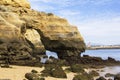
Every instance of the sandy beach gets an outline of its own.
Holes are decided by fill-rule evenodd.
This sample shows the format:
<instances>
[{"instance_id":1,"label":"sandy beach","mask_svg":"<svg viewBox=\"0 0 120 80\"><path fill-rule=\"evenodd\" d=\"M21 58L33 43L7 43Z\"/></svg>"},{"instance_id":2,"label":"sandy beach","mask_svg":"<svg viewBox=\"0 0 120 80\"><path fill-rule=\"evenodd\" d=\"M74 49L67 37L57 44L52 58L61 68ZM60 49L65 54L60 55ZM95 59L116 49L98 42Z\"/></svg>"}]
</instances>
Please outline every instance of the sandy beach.
<instances>
[{"instance_id":1,"label":"sandy beach","mask_svg":"<svg viewBox=\"0 0 120 80\"><path fill-rule=\"evenodd\" d=\"M33 69L38 70L36 71L41 71L45 68L34 67L20 66L12 66L12 68L0 68L0 79L4 79L17 80L21 80L25 79L24 74L25 76L25 73L29 72Z\"/></svg>"},{"instance_id":2,"label":"sandy beach","mask_svg":"<svg viewBox=\"0 0 120 80\"><path fill-rule=\"evenodd\" d=\"M20 66L10 66L13 68L0 68L0 79L4 80L2 79L11 80L21 80L25 79L24 75L29 72L33 69L34 69L40 72L41 71L45 68L34 67ZM76 73L69 72L71 73L67 73L67 79L58 78L48 77L44 78L47 80L72 80L75 74Z\"/></svg>"}]
</instances>

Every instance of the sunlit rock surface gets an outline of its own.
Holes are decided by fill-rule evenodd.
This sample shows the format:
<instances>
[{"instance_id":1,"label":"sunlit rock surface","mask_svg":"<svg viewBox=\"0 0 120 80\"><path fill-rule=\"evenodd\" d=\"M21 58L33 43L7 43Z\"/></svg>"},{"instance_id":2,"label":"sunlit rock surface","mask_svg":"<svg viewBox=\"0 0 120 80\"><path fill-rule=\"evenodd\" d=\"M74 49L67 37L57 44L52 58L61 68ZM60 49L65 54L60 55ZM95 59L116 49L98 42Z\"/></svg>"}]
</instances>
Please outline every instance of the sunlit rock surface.
<instances>
[{"instance_id":1,"label":"sunlit rock surface","mask_svg":"<svg viewBox=\"0 0 120 80\"><path fill-rule=\"evenodd\" d=\"M51 13L39 12L32 9L28 9L30 8L29 3L25 0L1 0L0 3L0 46L0 55L4 56L5 58L0 60L8 60L9 63L13 63L22 62L22 64L26 64L25 60L31 60L35 61L39 60L39 55L43 55L44 54L46 50L52 51L57 53L59 58L61 59L65 59L67 60L80 58L80 53L84 52L85 50L85 45L84 41L77 28L77 27L74 26L69 24L66 19L61 18ZM6 55L10 55L8 56L6 57ZM14 4L17 3L19 4Z\"/></svg>"},{"instance_id":2,"label":"sunlit rock surface","mask_svg":"<svg viewBox=\"0 0 120 80\"><path fill-rule=\"evenodd\" d=\"M8 5L16 7L19 7L30 8L30 5L28 1L26 0L0 0L0 5L4 5L8 6Z\"/></svg>"}]
</instances>

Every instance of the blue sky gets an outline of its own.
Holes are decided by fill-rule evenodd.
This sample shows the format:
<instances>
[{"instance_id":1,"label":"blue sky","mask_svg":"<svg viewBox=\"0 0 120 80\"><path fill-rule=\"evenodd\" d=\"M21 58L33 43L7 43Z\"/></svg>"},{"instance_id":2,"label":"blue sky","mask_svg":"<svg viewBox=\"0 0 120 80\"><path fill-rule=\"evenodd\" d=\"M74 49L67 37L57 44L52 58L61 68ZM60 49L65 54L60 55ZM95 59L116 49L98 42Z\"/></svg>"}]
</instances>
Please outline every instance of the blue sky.
<instances>
[{"instance_id":1,"label":"blue sky","mask_svg":"<svg viewBox=\"0 0 120 80\"><path fill-rule=\"evenodd\" d=\"M68 20L70 24L77 26L85 41L87 43L89 42L97 44L120 44L120 0L29 0L31 4L31 8L40 11L49 12L54 13L54 14L67 19Z\"/></svg>"}]
</instances>

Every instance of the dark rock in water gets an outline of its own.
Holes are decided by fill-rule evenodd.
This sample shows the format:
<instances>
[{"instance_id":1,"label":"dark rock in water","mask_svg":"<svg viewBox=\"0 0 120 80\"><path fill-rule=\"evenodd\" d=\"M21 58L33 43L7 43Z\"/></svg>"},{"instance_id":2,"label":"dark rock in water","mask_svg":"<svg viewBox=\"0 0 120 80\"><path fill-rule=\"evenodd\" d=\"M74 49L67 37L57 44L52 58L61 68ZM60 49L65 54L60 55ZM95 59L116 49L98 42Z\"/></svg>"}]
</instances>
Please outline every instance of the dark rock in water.
<instances>
[{"instance_id":1,"label":"dark rock in water","mask_svg":"<svg viewBox=\"0 0 120 80\"><path fill-rule=\"evenodd\" d=\"M46 55L44 55L43 58L48 58L48 56Z\"/></svg>"},{"instance_id":2,"label":"dark rock in water","mask_svg":"<svg viewBox=\"0 0 120 80\"><path fill-rule=\"evenodd\" d=\"M114 80L120 80L120 74L116 74L114 77Z\"/></svg>"},{"instance_id":3,"label":"dark rock in water","mask_svg":"<svg viewBox=\"0 0 120 80\"><path fill-rule=\"evenodd\" d=\"M54 58L56 57L50 56L49 59L53 59L53 60L57 58Z\"/></svg>"},{"instance_id":4,"label":"dark rock in water","mask_svg":"<svg viewBox=\"0 0 120 80\"><path fill-rule=\"evenodd\" d=\"M33 73L26 73L25 75L25 79L26 78L29 80L45 80L45 78L42 78L39 74Z\"/></svg>"},{"instance_id":5,"label":"dark rock in water","mask_svg":"<svg viewBox=\"0 0 120 80\"><path fill-rule=\"evenodd\" d=\"M74 64L76 65L71 65L70 68L71 71L77 73L81 73L85 72L83 66L82 68L80 64Z\"/></svg>"},{"instance_id":6,"label":"dark rock in water","mask_svg":"<svg viewBox=\"0 0 120 80\"><path fill-rule=\"evenodd\" d=\"M71 80L94 80L92 76L86 73L82 74L75 75L73 79Z\"/></svg>"},{"instance_id":7,"label":"dark rock in water","mask_svg":"<svg viewBox=\"0 0 120 80\"><path fill-rule=\"evenodd\" d=\"M83 55L83 57L91 57L88 55Z\"/></svg>"},{"instance_id":8,"label":"dark rock in water","mask_svg":"<svg viewBox=\"0 0 120 80\"><path fill-rule=\"evenodd\" d=\"M102 77L100 77L95 80L107 80L105 78L101 76Z\"/></svg>"},{"instance_id":9,"label":"dark rock in water","mask_svg":"<svg viewBox=\"0 0 120 80\"><path fill-rule=\"evenodd\" d=\"M104 70L100 70L100 72L106 72Z\"/></svg>"},{"instance_id":10,"label":"dark rock in water","mask_svg":"<svg viewBox=\"0 0 120 80\"><path fill-rule=\"evenodd\" d=\"M42 76L49 76L57 78L67 78L66 74L62 68L58 65L48 64L47 65L46 63L45 68L42 72Z\"/></svg>"},{"instance_id":11,"label":"dark rock in water","mask_svg":"<svg viewBox=\"0 0 120 80\"><path fill-rule=\"evenodd\" d=\"M113 77L114 75L115 74L107 73L106 72L105 77Z\"/></svg>"},{"instance_id":12,"label":"dark rock in water","mask_svg":"<svg viewBox=\"0 0 120 80\"><path fill-rule=\"evenodd\" d=\"M101 57L92 57L88 56L90 57L82 57L81 59L81 63L86 64L96 65L100 65L104 64L104 59L103 61Z\"/></svg>"},{"instance_id":13,"label":"dark rock in water","mask_svg":"<svg viewBox=\"0 0 120 80\"><path fill-rule=\"evenodd\" d=\"M33 69L31 72L33 73L37 73L39 72Z\"/></svg>"},{"instance_id":14,"label":"dark rock in water","mask_svg":"<svg viewBox=\"0 0 120 80\"><path fill-rule=\"evenodd\" d=\"M96 71L93 70L89 72L89 75L94 76L92 77L99 76L99 73Z\"/></svg>"},{"instance_id":15,"label":"dark rock in water","mask_svg":"<svg viewBox=\"0 0 120 80\"><path fill-rule=\"evenodd\" d=\"M108 59L106 59L110 62L116 62L116 60L114 58L108 57Z\"/></svg>"}]
</instances>

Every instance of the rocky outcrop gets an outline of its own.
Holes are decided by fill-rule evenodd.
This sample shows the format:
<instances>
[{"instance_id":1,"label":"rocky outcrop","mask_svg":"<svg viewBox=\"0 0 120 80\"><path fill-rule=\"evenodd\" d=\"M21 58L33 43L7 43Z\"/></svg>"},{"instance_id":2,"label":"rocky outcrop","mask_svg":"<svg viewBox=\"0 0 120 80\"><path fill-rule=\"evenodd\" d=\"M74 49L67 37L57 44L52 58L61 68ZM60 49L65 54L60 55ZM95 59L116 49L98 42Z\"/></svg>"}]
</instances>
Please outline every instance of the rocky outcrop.
<instances>
[{"instance_id":1,"label":"rocky outcrop","mask_svg":"<svg viewBox=\"0 0 120 80\"><path fill-rule=\"evenodd\" d=\"M8 5L16 7L19 7L30 8L30 5L28 1L26 0L0 0L0 5L6 5L7 6Z\"/></svg>"},{"instance_id":2,"label":"rocky outcrop","mask_svg":"<svg viewBox=\"0 0 120 80\"><path fill-rule=\"evenodd\" d=\"M61 18L50 13L39 12L28 8L30 8L29 3L24 0L1 0L0 3L0 44L1 48L0 49L2 53L6 52L8 56L9 55L10 55L12 60L8 60L11 62L13 60L14 57L14 62L16 60L23 60L24 63L24 59L32 60L36 60L34 59L37 58L39 59L39 55L40 55L44 54L46 50L48 50L53 51L57 53L59 58L68 60L80 58L80 53L85 51L85 45L84 41L76 27L69 24L66 19ZM7 53L12 53L12 57L10 54Z\"/></svg>"}]
</instances>

